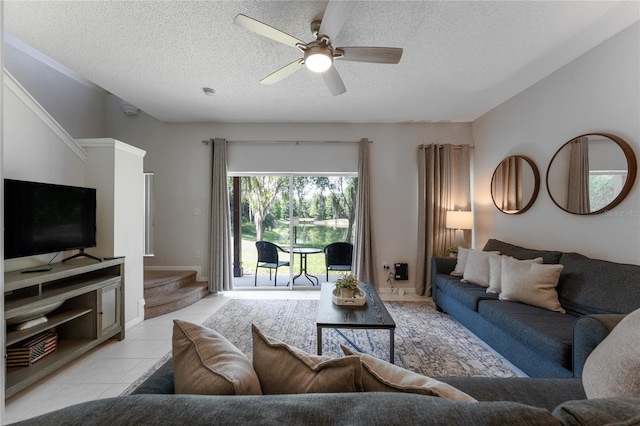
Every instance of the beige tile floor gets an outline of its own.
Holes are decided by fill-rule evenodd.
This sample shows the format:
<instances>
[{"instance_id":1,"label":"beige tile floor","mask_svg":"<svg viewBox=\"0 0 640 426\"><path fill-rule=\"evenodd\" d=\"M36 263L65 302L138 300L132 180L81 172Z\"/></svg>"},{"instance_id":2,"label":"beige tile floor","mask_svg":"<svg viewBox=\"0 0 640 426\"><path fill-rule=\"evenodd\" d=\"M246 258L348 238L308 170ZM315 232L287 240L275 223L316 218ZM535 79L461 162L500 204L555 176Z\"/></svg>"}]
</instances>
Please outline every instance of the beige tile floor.
<instances>
[{"instance_id":1,"label":"beige tile floor","mask_svg":"<svg viewBox=\"0 0 640 426\"><path fill-rule=\"evenodd\" d=\"M319 299L319 287L314 288L289 290L240 290L211 295L190 306L178 311L144 321L126 331L126 337L123 341L111 340L96 348L72 363L6 400L3 425L32 417L81 402L103 398L118 396L162 357L171 350L172 323L173 319L181 319L201 324L231 298L308 299ZM381 295L383 299L398 298L397 295Z\"/></svg>"}]
</instances>

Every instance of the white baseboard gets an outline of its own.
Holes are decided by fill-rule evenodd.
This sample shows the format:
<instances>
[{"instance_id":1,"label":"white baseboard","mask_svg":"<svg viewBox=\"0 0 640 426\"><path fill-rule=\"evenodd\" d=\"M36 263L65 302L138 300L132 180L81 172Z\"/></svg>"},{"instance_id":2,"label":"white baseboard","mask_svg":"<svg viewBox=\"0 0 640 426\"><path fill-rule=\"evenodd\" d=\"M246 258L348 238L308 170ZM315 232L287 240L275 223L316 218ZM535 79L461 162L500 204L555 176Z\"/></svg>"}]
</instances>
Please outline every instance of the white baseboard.
<instances>
[{"instance_id":1,"label":"white baseboard","mask_svg":"<svg viewBox=\"0 0 640 426\"><path fill-rule=\"evenodd\" d=\"M138 299L138 316L129 321L125 323L125 331L144 321L144 311L145 301L144 299L140 299L139 301Z\"/></svg>"},{"instance_id":2,"label":"white baseboard","mask_svg":"<svg viewBox=\"0 0 640 426\"><path fill-rule=\"evenodd\" d=\"M129 321L125 324L125 330L128 330L140 323L143 322L144 318L139 316Z\"/></svg>"},{"instance_id":3,"label":"white baseboard","mask_svg":"<svg viewBox=\"0 0 640 426\"><path fill-rule=\"evenodd\" d=\"M156 271L196 271L196 281L206 281L206 278L202 277L202 266L147 266L144 268L145 270Z\"/></svg>"},{"instance_id":4,"label":"white baseboard","mask_svg":"<svg viewBox=\"0 0 640 426\"><path fill-rule=\"evenodd\" d=\"M386 286L388 287L383 287L376 289L381 298L386 301L432 301L431 297L423 296L417 294L415 288L409 287L400 287L398 286L390 287Z\"/></svg>"}]
</instances>

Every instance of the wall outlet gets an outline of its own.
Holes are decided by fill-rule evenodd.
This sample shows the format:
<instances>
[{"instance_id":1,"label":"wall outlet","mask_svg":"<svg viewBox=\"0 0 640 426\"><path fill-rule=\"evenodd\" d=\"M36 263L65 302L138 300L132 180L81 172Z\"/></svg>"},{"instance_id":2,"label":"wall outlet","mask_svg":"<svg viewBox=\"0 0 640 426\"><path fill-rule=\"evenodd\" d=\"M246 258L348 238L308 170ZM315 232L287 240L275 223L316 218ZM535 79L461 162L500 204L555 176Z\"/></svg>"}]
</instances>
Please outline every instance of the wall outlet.
<instances>
[{"instance_id":1,"label":"wall outlet","mask_svg":"<svg viewBox=\"0 0 640 426\"><path fill-rule=\"evenodd\" d=\"M382 266L384 267L382 268L386 270L389 269L388 262L383 262Z\"/></svg>"},{"instance_id":2,"label":"wall outlet","mask_svg":"<svg viewBox=\"0 0 640 426\"><path fill-rule=\"evenodd\" d=\"M196 250L195 252L194 250L194 257L196 258L200 258L200 251Z\"/></svg>"}]
</instances>

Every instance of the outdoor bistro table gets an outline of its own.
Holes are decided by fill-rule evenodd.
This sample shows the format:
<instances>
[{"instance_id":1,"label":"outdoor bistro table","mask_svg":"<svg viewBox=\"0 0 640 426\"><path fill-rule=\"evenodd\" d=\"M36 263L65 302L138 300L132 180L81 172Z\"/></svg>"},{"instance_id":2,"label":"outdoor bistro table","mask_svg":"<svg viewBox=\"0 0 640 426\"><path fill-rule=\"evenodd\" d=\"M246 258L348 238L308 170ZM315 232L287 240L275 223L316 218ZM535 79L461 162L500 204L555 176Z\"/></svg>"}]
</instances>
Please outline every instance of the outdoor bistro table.
<instances>
[{"instance_id":1,"label":"outdoor bistro table","mask_svg":"<svg viewBox=\"0 0 640 426\"><path fill-rule=\"evenodd\" d=\"M287 252L296 253L300 255L300 270L299 274L293 277L292 283L295 283L295 280L303 275L314 285L319 284L318 278L307 273L307 254L315 254L322 253L324 249L318 248L299 247L295 247L290 251L285 248L284 251Z\"/></svg>"},{"instance_id":2,"label":"outdoor bistro table","mask_svg":"<svg viewBox=\"0 0 640 426\"><path fill-rule=\"evenodd\" d=\"M371 283L363 283L359 284L366 295L366 304L362 306L341 306L334 304L331 297L334 287L334 283L324 283L321 288L316 324L317 328L317 354L322 356L322 328L334 328L356 351L363 352L339 330L340 328L351 329L388 329L390 333L390 362L394 364L394 337L396 325Z\"/></svg>"}]
</instances>

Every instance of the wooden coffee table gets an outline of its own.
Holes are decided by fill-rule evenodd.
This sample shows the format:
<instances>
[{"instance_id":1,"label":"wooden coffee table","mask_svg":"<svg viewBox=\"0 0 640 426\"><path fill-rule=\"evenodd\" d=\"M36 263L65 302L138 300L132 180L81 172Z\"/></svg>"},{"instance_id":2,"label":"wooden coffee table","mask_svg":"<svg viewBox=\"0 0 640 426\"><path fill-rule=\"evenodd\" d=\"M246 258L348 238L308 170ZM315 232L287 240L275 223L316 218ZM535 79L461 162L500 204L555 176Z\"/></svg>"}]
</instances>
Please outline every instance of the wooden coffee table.
<instances>
[{"instance_id":1,"label":"wooden coffee table","mask_svg":"<svg viewBox=\"0 0 640 426\"><path fill-rule=\"evenodd\" d=\"M394 364L394 335L396 325L371 283L365 283L359 284L366 295L366 304L362 306L339 306L333 303L332 299L333 283L322 283L316 322L317 330L317 354L322 355L322 329L327 328L334 328L356 351L363 352L338 329L388 329L390 333L390 362Z\"/></svg>"}]
</instances>

